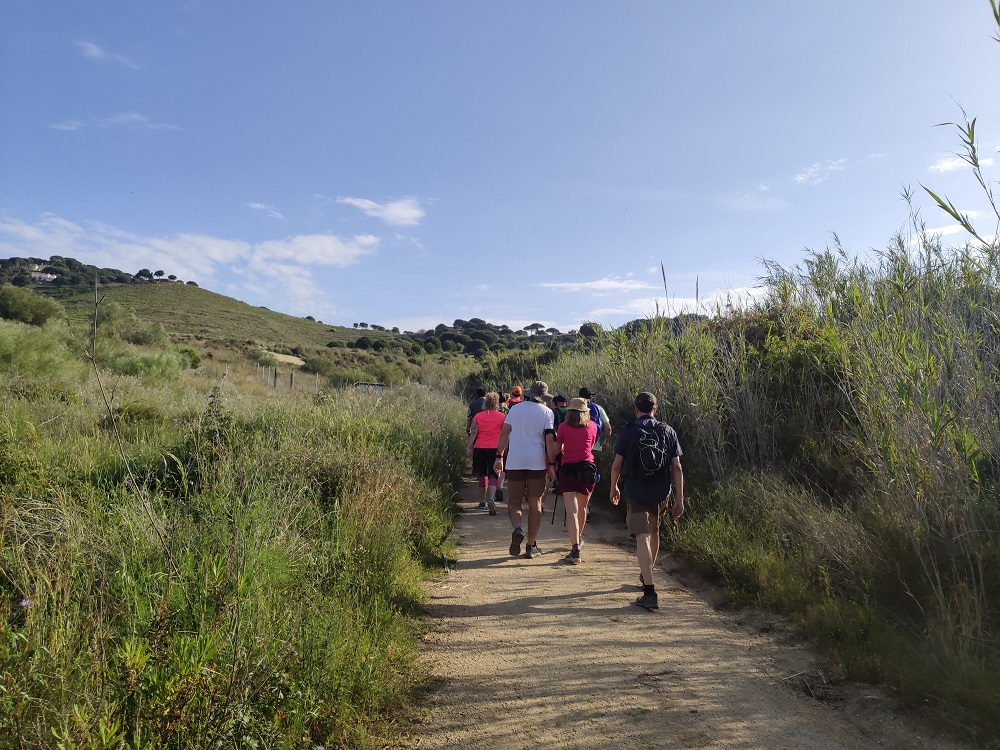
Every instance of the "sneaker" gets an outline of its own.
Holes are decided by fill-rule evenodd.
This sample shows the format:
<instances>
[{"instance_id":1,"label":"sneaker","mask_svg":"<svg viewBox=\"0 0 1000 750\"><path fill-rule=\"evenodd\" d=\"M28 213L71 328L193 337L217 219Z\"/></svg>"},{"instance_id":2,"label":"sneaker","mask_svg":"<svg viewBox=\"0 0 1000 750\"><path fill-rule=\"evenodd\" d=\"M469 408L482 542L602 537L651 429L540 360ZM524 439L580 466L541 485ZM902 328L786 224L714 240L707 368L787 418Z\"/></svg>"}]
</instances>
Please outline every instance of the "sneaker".
<instances>
[{"instance_id":1,"label":"sneaker","mask_svg":"<svg viewBox=\"0 0 1000 750\"><path fill-rule=\"evenodd\" d=\"M583 547L585 542L584 537L581 533L580 541L578 547L581 548Z\"/></svg>"},{"instance_id":2,"label":"sneaker","mask_svg":"<svg viewBox=\"0 0 1000 750\"><path fill-rule=\"evenodd\" d=\"M486 509L487 505L485 501L480 501L479 506L478 504L478 509Z\"/></svg>"},{"instance_id":3,"label":"sneaker","mask_svg":"<svg viewBox=\"0 0 1000 750\"><path fill-rule=\"evenodd\" d=\"M534 557L539 556L543 554L537 544L526 546L525 553L525 558L530 559Z\"/></svg>"},{"instance_id":4,"label":"sneaker","mask_svg":"<svg viewBox=\"0 0 1000 750\"><path fill-rule=\"evenodd\" d=\"M489 515L493 516L497 515L495 503L493 499L488 499L487 504Z\"/></svg>"},{"instance_id":5,"label":"sneaker","mask_svg":"<svg viewBox=\"0 0 1000 750\"><path fill-rule=\"evenodd\" d=\"M568 562L575 565L580 564L581 560L579 547L569 553L566 558Z\"/></svg>"},{"instance_id":6,"label":"sneaker","mask_svg":"<svg viewBox=\"0 0 1000 750\"><path fill-rule=\"evenodd\" d=\"M658 609L658 597L656 593L644 594L635 600L635 604L650 611Z\"/></svg>"},{"instance_id":7,"label":"sneaker","mask_svg":"<svg viewBox=\"0 0 1000 750\"><path fill-rule=\"evenodd\" d=\"M504 491L502 488L498 488L496 492L495 501L498 502L504 502Z\"/></svg>"},{"instance_id":8,"label":"sneaker","mask_svg":"<svg viewBox=\"0 0 1000 750\"><path fill-rule=\"evenodd\" d=\"M520 550L521 544L524 539L524 535L522 530L519 527L512 532L511 542L509 550L510 555L517 556L520 554Z\"/></svg>"}]
</instances>

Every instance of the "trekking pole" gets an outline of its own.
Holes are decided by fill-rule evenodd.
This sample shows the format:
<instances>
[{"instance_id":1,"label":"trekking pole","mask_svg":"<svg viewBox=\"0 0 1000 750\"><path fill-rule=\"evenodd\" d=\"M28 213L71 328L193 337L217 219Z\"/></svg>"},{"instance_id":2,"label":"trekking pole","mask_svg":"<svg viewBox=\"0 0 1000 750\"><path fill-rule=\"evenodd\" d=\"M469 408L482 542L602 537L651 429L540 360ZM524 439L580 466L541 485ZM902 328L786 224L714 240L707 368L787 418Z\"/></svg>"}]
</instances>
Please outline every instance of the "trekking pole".
<instances>
[{"instance_id":1,"label":"trekking pole","mask_svg":"<svg viewBox=\"0 0 1000 750\"><path fill-rule=\"evenodd\" d=\"M549 525L554 525L554 521L558 504L559 498L563 496L561 493L557 493L553 505L552 517Z\"/></svg>"}]
</instances>

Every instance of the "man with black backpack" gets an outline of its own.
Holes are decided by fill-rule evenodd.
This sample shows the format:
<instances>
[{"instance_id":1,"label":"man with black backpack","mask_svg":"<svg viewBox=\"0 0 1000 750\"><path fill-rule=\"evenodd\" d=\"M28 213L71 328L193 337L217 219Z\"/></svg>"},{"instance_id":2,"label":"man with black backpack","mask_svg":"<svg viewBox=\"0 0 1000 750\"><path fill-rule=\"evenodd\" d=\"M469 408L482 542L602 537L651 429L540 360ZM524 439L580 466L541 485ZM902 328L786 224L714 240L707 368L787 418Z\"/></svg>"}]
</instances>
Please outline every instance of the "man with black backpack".
<instances>
[{"instance_id":1,"label":"man with black backpack","mask_svg":"<svg viewBox=\"0 0 1000 750\"><path fill-rule=\"evenodd\" d=\"M661 517L667 507L670 494L673 488L672 518L679 518L684 510L683 474L680 459L682 452L676 433L672 427L655 419L657 404L655 396L647 392L640 392L634 400L636 419L622 430L615 444L615 458L611 472L611 502L618 506L621 496L618 480L624 475L627 500L627 524L629 532L636 540L643 593L634 603L651 611L659 607L653 579L653 569L659 549L659 533Z\"/></svg>"}]
</instances>

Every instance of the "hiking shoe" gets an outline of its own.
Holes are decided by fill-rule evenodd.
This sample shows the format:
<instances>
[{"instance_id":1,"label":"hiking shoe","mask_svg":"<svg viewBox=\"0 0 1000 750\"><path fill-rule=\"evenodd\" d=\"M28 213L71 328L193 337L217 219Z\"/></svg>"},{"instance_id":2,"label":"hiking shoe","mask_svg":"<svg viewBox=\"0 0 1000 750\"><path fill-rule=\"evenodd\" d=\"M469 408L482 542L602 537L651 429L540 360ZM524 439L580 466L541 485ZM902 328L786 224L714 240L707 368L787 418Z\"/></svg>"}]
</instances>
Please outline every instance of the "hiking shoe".
<instances>
[{"instance_id":1,"label":"hiking shoe","mask_svg":"<svg viewBox=\"0 0 1000 750\"><path fill-rule=\"evenodd\" d=\"M480 501L479 506L478 504L478 509L486 509L487 505L485 501Z\"/></svg>"},{"instance_id":2,"label":"hiking shoe","mask_svg":"<svg viewBox=\"0 0 1000 750\"><path fill-rule=\"evenodd\" d=\"M512 532L511 542L509 550L510 555L514 556L518 556L520 553L521 544L524 539L524 535L522 530L519 527Z\"/></svg>"},{"instance_id":3,"label":"hiking shoe","mask_svg":"<svg viewBox=\"0 0 1000 750\"><path fill-rule=\"evenodd\" d=\"M487 499L487 506L489 511L489 515L493 516L497 515L495 503L493 499Z\"/></svg>"},{"instance_id":4,"label":"hiking shoe","mask_svg":"<svg viewBox=\"0 0 1000 750\"><path fill-rule=\"evenodd\" d=\"M658 597L656 593L644 594L635 600L635 604L650 611L658 609Z\"/></svg>"},{"instance_id":5,"label":"hiking shoe","mask_svg":"<svg viewBox=\"0 0 1000 750\"><path fill-rule=\"evenodd\" d=\"M495 501L498 502L504 502L504 491L502 488L498 488L496 492Z\"/></svg>"},{"instance_id":6,"label":"hiking shoe","mask_svg":"<svg viewBox=\"0 0 1000 750\"><path fill-rule=\"evenodd\" d=\"M532 545L527 545L525 551L525 558L530 559L537 556L540 556L542 553L537 544Z\"/></svg>"},{"instance_id":7,"label":"hiking shoe","mask_svg":"<svg viewBox=\"0 0 1000 750\"><path fill-rule=\"evenodd\" d=\"M580 564L581 560L579 547L578 549L571 550L569 554L565 558L568 562L575 565Z\"/></svg>"}]
</instances>

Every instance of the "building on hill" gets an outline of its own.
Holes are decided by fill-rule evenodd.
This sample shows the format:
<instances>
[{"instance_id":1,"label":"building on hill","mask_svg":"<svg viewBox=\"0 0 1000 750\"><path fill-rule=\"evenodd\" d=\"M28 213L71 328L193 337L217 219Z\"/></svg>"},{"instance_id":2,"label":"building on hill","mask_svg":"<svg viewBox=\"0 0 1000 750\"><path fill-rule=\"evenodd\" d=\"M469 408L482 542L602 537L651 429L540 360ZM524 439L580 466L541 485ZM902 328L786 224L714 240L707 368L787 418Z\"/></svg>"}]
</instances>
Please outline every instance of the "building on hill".
<instances>
[{"instance_id":1,"label":"building on hill","mask_svg":"<svg viewBox=\"0 0 1000 750\"><path fill-rule=\"evenodd\" d=\"M33 281L52 282L59 277L55 274L42 272L41 270L31 270L31 277Z\"/></svg>"}]
</instances>

